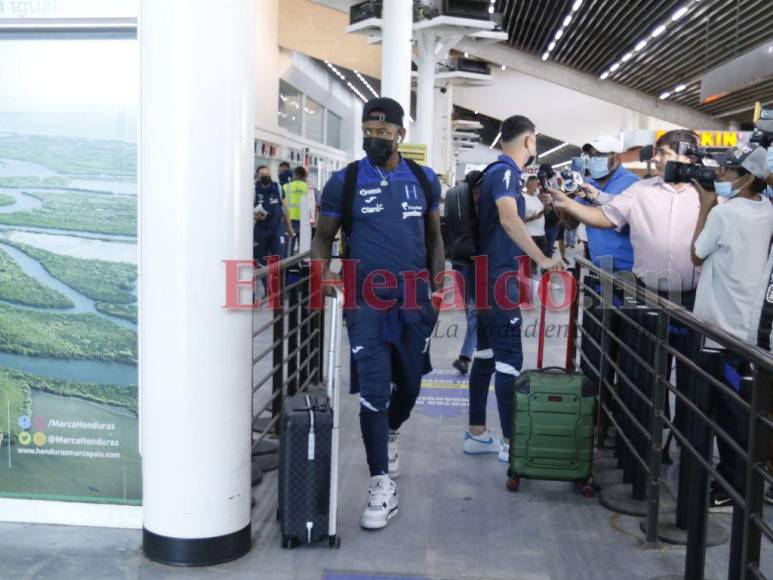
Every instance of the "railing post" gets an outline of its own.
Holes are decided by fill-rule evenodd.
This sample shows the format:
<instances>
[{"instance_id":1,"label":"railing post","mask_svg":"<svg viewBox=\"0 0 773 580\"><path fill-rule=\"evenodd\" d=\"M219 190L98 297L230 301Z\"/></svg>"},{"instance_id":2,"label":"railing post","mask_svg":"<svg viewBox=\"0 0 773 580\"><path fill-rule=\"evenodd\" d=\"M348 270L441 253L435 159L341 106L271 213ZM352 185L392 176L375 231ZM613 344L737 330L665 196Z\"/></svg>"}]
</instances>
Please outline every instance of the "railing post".
<instances>
[{"instance_id":1,"label":"railing post","mask_svg":"<svg viewBox=\"0 0 773 580\"><path fill-rule=\"evenodd\" d=\"M601 301L599 305L601 312L601 322L602 322L599 358L599 406L609 408L611 398L604 383L604 379L609 373L609 364L607 358L610 348L610 341L609 334L611 330L614 289L612 281L606 276L602 276L601 283ZM604 447L609 422L600 420L606 415L600 409L596 433L596 446L600 448Z\"/></svg>"},{"instance_id":2,"label":"railing post","mask_svg":"<svg viewBox=\"0 0 773 580\"><path fill-rule=\"evenodd\" d=\"M685 579L694 580L702 580L705 576L705 561L709 523L708 503L710 482L708 473L691 454L684 454L682 461L689 463L690 477L690 490L687 507L688 518L687 527L687 544L685 562ZM713 448L712 429L694 411L688 417L688 439L703 458L710 462ZM691 372L688 396L701 410L708 413L710 404L710 388L698 373ZM721 351L702 349L697 359L704 369L711 369L712 375L716 375L717 357L721 357Z\"/></svg>"},{"instance_id":3,"label":"railing post","mask_svg":"<svg viewBox=\"0 0 773 580\"><path fill-rule=\"evenodd\" d=\"M757 367L755 370L751 401L748 454L749 458L746 471L746 492L745 499L746 509L744 515L744 534L742 564L743 569L741 578L745 580L753 578L750 567L759 565L760 559L762 534L760 529L754 521L753 516L762 519L763 513L764 491L764 478L755 470L759 467L764 465L767 459L768 431L767 426L760 426L760 418L766 416L770 411L770 392L773 376L770 371Z\"/></svg>"},{"instance_id":4,"label":"railing post","mask_svg":"<svg viewBox=\"0 0 773 580\"><path fill-rule=\"evenodd\" d=\"M284 367L283 363L284 355L284 329L285 295L284 272L280 272L278 283L277 295L279 300L279 307L274 310L273 337L273 341L274 345L272 359L272 364L275 371L272 377L272 393L273 397L272 408L272 419L281 416L283 385L284 387ZM280 431L281 420L276 420L274 429L277 435ZM271 279L269 277L269 287L271 283Z\"/></svg>"},{"instance_id":5,"label":"railing post","mask_svg":"<svg viewBox=\"0 0 773 580\"><path fill-rule=\"evenodd\" d=\"M730 537L729 559L728 570L728 580L741 580L744 575L744 567L742 564L745 521L745 510L740 506L734 504L732 514ZM740 389L741 396L746 400L750 400L753 387L753 377L747 376L741 378ZM750 427L750 420L747 415L745 422L739 425L739 432L748 434ZM742 476L746 478L746 471Z\"/></svg>"},{"instance_id":6,"label":"railing post","mask_svg":"<svg viewBox=\"0 0 773 580\"><path fill-rule=\"evenodd\" d=\"M668 316L660 309L657 314L656 342L654 356L654 371L652 383L652 405L650 425L651 448L649 460L648 488L647 493L647 534L646 541L648 546L653 547L660 545L657 538L660 503L660 479L663 444L662 440L663 428L663 414L666 396L664 383L667 379L667 353L664 346L668 341Z\"/></svg>"},{"instance_id":7,"label":"railing post","mask_svg":"<svg viewBox=\"0 0 773 580\"><path fill-rule=\"evenodd\" d=\"M297 393L299 384L298 360L299 356L298 348L300 331L299 324L299 289L297 272L293 271L289 281L293 287L288 291L287 318L288 323L287 328L289 335L287 338L287 352L289 359L287 362L287 396L293 396Z\"/></svg>"}]
</instances>

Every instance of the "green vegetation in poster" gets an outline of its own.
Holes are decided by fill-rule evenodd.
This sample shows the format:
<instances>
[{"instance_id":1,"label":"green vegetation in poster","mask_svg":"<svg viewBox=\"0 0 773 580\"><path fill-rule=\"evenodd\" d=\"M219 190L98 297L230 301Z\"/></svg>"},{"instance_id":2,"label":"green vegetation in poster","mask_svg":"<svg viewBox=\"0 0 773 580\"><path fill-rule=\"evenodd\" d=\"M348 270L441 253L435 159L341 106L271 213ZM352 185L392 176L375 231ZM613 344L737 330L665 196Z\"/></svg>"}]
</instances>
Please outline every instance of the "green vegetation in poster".
<instances>
[{"instance_id":1,"label":"green vegetation in poster","mask_svg":"<svg viewBox=\"0 0 773 580\"><path fill-rule=\"evenodd\" d=\"M26 274L7 253L0 248L0 300L29 306L59 308L70 308L75 306L70 299L56 291L44 285L34 278Z\"/></svg>"},{"instance_id":2,"label":"green vegetation in poster","mask_svg":"<svg viewBox=\"0 0 773 580\"><path fill-rule=\"evenodd\" d=\"M133 196L122 196L77 192L24 192L42 201L42 207L29 211L0 214L0 223L10 225L31 226L98 233L136 236L137 212L137 199Z\"/></svg>"},{"instance_id":3,"label":"green vegetation in poster","mask_svg":"<svg viewBox=\"0 0 773 580\"><path fill-rule=\"evenodd\" d=\"M31 389L27 382L18 380L7 373L15 372L0 366L0 411L0 433L9 433L9 428L7 419L9 415L11 419L10 432L13 439L20 430L17 420L19 416L31 414Z\"/></svg>"},{"instance_id":4,"label":"green vegetation in poster","mask_svg":"<svg viewBox=\"0 0 773 580\"><path fill-rule=\"evenodd\" d=\"M0 366L0 384L10 384L17 385L19 389L35 389L53 394L121 407L137 412L137 386L124 386L89 383L49 378Z\"/></svg>"},{"instance_id":5,"label":"green vegetation in poster","mask_svg":"<svg viewBox=\"0 0 773 580\"><path fill-rule=\"evenodd\" d=\"M22 243L0 238L5 243L18 249L39 262L51 275L85 295L94 300L114 304L130 304L136 301L136 297L132 293L137 274L137 267L131 264L93 259L87 259L61 255L27 245Z\"/></svg>"},{"instance_id":6,"label":"green vegetation in poster","mask_svg":"<svg viewBox=\"0 0 773 580\"><path fill-rule=\"evenodd\" d=\"M63 177L19 176L12 176L10 177L4 177L0 178L0 187L18 188L27 187L33 188L37 187L48 188L67 188L71 180Z\"/></svg>"},{"instance_id":7,"label":"green vegetation in poster","mask_svg":"<svg viewBox=\"0 0 773 580\"><path fill-rule=\"evenodd\" d=\"M120 327L107 319L93 313L63 314L22 310L6 305L0 304L0 350L16 354L67 359L86 359L121 362L132 364L137 363L137 337L134 331Z\"/></svg>"},{"instance_id":8,"label":"green vegetation in poster","mask_svg":"<svg viewBox=\"0 0 773 580\"><path fill-rule=\"evenodd\" d=\"M34 135L7 134L0 137L0 158L4 158L41 164L59 173L77 175L87 175L136 176L137 172L136 144L113 140L100 140Z\"/></svg>"},{"instance_id":9,"label":"green vegetation in poster","mask_svg":"<svg viewBox=\"0 0 773 580\"><path fill-rule=\"evenodd\" d=\"M14 204L17 200L12 196L0 193L0 206L5 206Z\"/></svg>"},{"instance_id":10,"label":"green vegetation in poster","mask_svg":"<svg viewBox=\"0 0 773 580\"><path fill-rule=\"evenodd\" d=\"M137 306L133 304L112 304L100 302L95 302L95 308L96 310L105 314L132 321L133 322L137 322L138 318Z\"/></svg>"}]
</instances>

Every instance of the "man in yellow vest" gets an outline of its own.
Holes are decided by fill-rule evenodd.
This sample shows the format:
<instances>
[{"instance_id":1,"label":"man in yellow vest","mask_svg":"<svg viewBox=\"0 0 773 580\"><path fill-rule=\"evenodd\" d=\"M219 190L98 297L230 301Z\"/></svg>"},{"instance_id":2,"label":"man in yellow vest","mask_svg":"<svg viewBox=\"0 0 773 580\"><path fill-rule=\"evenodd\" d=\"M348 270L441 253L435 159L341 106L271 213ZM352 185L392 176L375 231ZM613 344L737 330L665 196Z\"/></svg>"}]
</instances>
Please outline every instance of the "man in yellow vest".
<instances>
[{"instance_id":1,"label":"man in yellow vest","mask_svg":"<svg viewBox=\"0 0 773 580\"><path fill-rule=\"evenodd\" d=\"M293 172L293 180L283 186L286 201L289 213L289 218L293 229L295 233L291 246L291 254L296 253L299 243L301 215L303 200L307 198L309 190L307 183L306 184L307 173L304 167L298 165Z\"/></svg>"}]
</instances>

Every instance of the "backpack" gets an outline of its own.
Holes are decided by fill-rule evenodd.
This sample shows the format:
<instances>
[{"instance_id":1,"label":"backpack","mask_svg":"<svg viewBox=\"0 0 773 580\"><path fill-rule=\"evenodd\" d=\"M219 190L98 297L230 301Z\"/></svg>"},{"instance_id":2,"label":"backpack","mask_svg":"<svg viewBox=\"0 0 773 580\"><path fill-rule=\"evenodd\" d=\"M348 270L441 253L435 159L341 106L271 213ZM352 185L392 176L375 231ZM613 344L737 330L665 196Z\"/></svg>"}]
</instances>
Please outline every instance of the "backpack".
<instances>
[{"instance_id":1,"label":"backpack","mask_svg":"<svg viewBox=\"0 0 773 580\"><path fill-rule=\"evenodd\" d=\"M354 161L347 166L343 185L343 197L341 226L344 236L344 256L349 257L349 240L351 236L353 220L354 202L356 195L356 184L359 165L359 161ZM425 235L425 241L428 266L430 261L431 252L429 242L429 216L432 205L432 185L422 167L411 159L403 158L418 181L425 197L427 210L424 215Z\"/></svg>"},{"instance_id":2,"label":"backpack","mask_svg":"<svg viewBox=\"0 0 773 580\"><path fill-rule=\"evenodd\" d=\"M471 187L466 181L446 191L445 202L446 256L454 265L459 266L469 264L473 256L478 255L478 245L480 238L477 207L478 203L478 195L477 191L489 170L502 161L496 161L486 167L479 178Z\"/></svg>"}]
</instances>

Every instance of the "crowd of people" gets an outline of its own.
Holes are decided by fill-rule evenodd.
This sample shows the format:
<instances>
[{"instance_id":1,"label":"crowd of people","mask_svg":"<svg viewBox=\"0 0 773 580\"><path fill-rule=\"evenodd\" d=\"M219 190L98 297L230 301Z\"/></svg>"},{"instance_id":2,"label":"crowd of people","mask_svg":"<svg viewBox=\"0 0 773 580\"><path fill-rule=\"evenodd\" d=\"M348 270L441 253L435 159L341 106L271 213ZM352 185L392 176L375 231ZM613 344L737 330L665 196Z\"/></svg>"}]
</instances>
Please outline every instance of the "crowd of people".
<instances>
[{"instance_id":1,"label":"crowd of people","mask_svg":"<svg viewBox=\"0 0 773 580\"><path fill-rule=\"evenodd\" d=\"M514 385L523 368L519 279L512 275L525 255L540 272L565 268L565 255L555 255L555 244L583 224L590 258L601 269L631 273L637 284L681 304L703 320L743 340L770 351L771 335L773 205L766 194L772 184L769 154L762 148L743 145L713 155L717 168L713 191L699 183L669 183L663 178L668 161L695 162L681 153L683 144L698 146L698 136L690 130L669 131L656 140L655 176L643 179L622 166L621 139L602 135L583 146L584 181L576 197L552 187L545 190L537 179L523 174L537 157L537 134L533 121L515 114L501 124L501 156L484 171L466 176L467 184L475 191L477 254L486 257L487 269L482 276L469 265L454 265L467 290L464 299L470 328L455 367L469 378L469 423L461 443L465 454L493 453L503 462L509 461ZM323 261L323 282L327 289L341 282L341 275L331 269L332 248L340 229L345 240L345 256L357 263L354 304L345 314L351 350L351 385L360 398L360 424L371 478L368 501L360 522L365 529L383 529L398 510L397 486L399 429L409 417L417 399L422 377L430 368L430 340L444 296L445 261L440 218L441 185L435 173L402 157L397 148L405 135L404 111L393 99L377 98L365 103L362 120L364 158L335 173L323 188L311 258ZM727 401L716 420L741 443L744 431L731 410L738 406ZM493 376L501 434L498 438L487 424L486 403ZM720 446L720 473L740 486L731 449ZM686 330L672 323L670 341L679 352L690 353L694 347ZM727 356L726 381L736 390L746 362ZM715 507L730 501L717 486L711 494ZM683 365L677 365L677 388L684 389ZM406 273L419 287L409 294ZM256 192L270 186L261 179Z\"/></svg>"}]
</instances>

